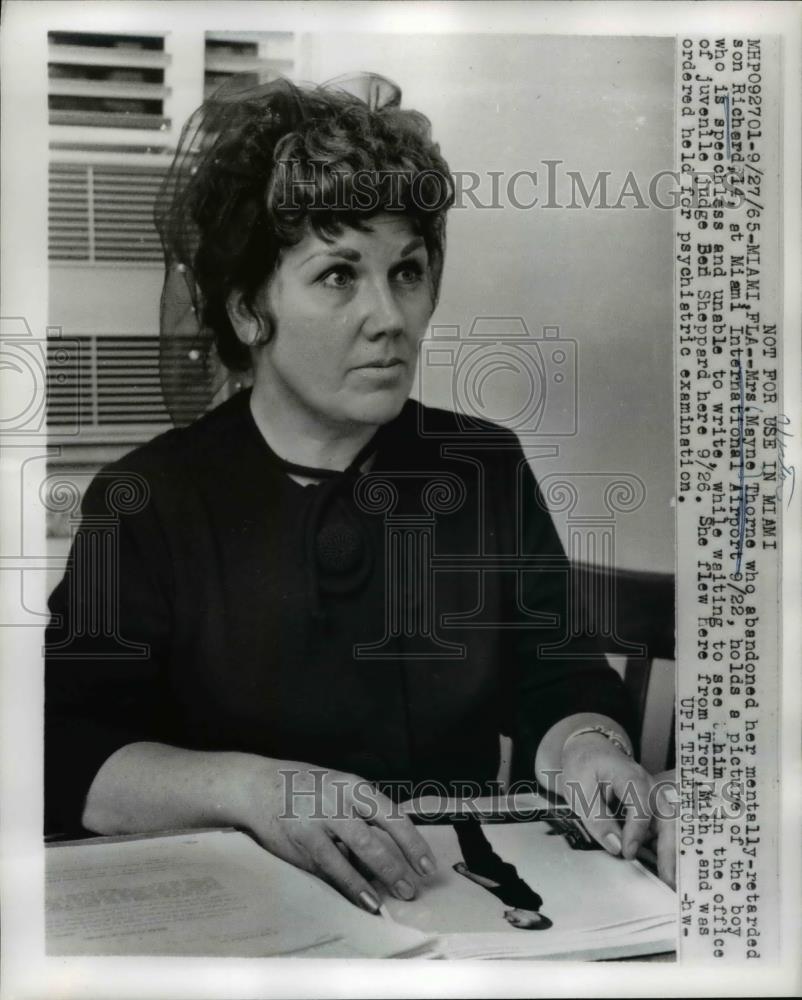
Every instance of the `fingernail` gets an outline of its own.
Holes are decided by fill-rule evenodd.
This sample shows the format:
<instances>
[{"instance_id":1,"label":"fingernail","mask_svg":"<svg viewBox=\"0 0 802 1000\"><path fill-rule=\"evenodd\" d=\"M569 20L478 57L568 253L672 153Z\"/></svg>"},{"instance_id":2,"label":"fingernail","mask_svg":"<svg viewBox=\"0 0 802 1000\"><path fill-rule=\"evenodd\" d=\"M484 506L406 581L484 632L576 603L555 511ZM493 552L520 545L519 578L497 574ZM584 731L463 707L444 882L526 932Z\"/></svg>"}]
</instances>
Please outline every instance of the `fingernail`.
<instances>
[{"instance_id":1,"label":"fingernail","mask_svg":"<svg viewBox=\"0 0 802 1000\"><path fill-rule=\"evenodd\" d=\"M621 840L619 836L612 831L605 836L604 841L605 843L612 853L617 854L621 852Z\"/></svg>"},{"instance_id":2,"label":"fingernail","mask_svg":"<svg viewBox=\"0 0 802 1000\"><path fill-rule=\"evenodd\" d=\"M411 884L407 881L402 879L395 883L394 887L396 894L407 900L414 898L415 892Z\"/></svg>"},{"instance_id":3,"label":"fingernail","mask_svg":"<svg viewBox=\"0 0 802 1000\"><path fill-rule=\"evenodd\" d=\"M424 875L430 875L435 873L435 865L431 858L423 854L419 861L419 867Z\"/></svg>"},{"instance_id":4,"label":"fingernail","mask_svg":"<svg viewBox=\"0 0 802 1000\"><path fill-rule=\"evenodd\" d=\"M364 889L359 895L360 902L365 909L374 914L378 914L380 909L380 904L378 898L372 893Z\"/></svg>"}]
</instances>

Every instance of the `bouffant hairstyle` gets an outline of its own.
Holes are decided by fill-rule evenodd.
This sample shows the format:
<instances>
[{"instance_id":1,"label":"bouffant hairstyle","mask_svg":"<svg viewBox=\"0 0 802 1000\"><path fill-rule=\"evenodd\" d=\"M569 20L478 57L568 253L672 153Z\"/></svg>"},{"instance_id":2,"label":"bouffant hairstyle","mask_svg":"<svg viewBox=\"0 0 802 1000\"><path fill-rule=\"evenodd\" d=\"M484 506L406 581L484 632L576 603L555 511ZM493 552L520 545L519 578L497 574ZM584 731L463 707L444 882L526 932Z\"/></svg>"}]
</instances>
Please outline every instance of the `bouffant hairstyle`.
<instances>
[{"instance_id":1,"label":"bouffant hairstyle","mask_svg":"<svg viewBox=\"0 0 802 1000\"><path fill-rule=\"evenodd\" d=\"M325 240L335 238L345 227L364 228L378 212L402 212L424 240L429 255L434 306L438 294L445 247L445 216L455 197L448 166L430 137L430 123L422 113L399 108L400 92L388 81L381 80L383 100L367 101L337 86L299 86L283 79L249 90L219 91L195 113L184 128L178 152L160 192L156 215L169 273L172 267L186 273L198 324L213 339L218 357L229 370L242 371L250 367L249 349L237 338L227 314L230 293L239 290L248 306L279 263L282 250L298 243L310 230Z\"/></svg>"}]
</instances>

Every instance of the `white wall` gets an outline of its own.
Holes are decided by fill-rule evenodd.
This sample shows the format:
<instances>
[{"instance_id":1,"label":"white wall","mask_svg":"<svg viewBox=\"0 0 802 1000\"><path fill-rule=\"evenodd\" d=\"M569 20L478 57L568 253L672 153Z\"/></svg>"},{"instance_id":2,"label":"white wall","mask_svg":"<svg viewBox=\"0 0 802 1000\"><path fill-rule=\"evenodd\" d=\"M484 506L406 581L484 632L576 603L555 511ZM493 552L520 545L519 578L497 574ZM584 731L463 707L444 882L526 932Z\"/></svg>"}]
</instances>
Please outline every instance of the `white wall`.
<instances>
[{"instance_id":1,"label":"white wall","mask_svg":"<svg viewBox=\"0 0 802 1000\"><path fill-rule=\"evenodd\" d=\"M673 459L672 372L673 214L664 210L517 209L509 206L496 210L462 209L451 212L447 262L440 304L433 322L469 328L474 317L521 315L533 332L552 323L577 342L579 365L579 435L561 444L559 458L535 460L535 472L541 478L555 471L632 472L644 481L648 499L639 511L618 517L617 528L618 563L629 568L673 571ZM630 169L644 191L655 172L672 169L673 51L671 39L504 36L400 36L332 34L304 38L302 68L304 77L319 83L343 73L370 69L392 78L403 88L403 105L424 111L453 171L538 170L538 185L545 185L543 160L557 158L589 179L601 169L614 172L608 185L615 201ZM535 192L521 184L519 201L529 198ZM490 181L476 191L488 202Z\"/></svg>"}]
</instances>

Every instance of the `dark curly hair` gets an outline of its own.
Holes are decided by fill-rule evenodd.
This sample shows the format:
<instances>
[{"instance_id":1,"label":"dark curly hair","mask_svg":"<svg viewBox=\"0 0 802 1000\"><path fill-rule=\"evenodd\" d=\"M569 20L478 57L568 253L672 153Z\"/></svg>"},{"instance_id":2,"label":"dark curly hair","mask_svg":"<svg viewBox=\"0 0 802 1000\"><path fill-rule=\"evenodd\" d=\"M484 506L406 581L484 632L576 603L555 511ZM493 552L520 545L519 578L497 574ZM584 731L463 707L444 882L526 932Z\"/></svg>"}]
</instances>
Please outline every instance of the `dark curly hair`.
<instances>
[{"instance_id":1,"label":"dark curly hair","mask_svg":"<svg viewBox=\"0 0 802 1000\"><path fill-rule=\"evenodd\" d=\"M371 217L386 211L405 213L424 240L430 259L433 305L439 290L445 246L445 217L455 198L449 168L430 136L430 122L421 113L399 108L400 93L389 81L383 81L396 95L379 108L339 88L298 86L283 79L246 91L224 89L213 96L189 120L182 133L179 150L161 190L155 211L168 265L189 273L198 321L213 338L219 358L228 369L240 372L250 367L250 355L231 327L226 305L232 291L241 290L248 305L277 266L283 249L297 243L311 230L324 239L332 239L346 227L363 228Z\"/></svg>"}]
</instances>

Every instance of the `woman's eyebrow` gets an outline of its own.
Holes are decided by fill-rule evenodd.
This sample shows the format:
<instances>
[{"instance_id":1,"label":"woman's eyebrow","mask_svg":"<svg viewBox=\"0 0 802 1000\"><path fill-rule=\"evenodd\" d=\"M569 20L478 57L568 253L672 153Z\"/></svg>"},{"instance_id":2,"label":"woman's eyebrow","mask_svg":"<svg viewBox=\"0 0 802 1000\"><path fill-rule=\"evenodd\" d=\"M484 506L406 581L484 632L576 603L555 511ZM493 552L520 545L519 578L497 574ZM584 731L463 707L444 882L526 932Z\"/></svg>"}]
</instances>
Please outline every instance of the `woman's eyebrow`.
<instances>
[{"instance_id":1,"label":"woman's eyebrow","mask_svg":"<svg viewBox=\"0 0 802 1000\"><path fill-rule=\"evenodd\" d=\"M302 265L317 257L332 257L341 258L353 262L357 262L361 260L361 255L358 251L348 248L335 248L328 250L315 252L310 255L301 262Z\"/></svg>"},{"instance_id":2,"label":"woman's eyebrow","mask_svg":"<svg viewBox=\"0 0 802 1000\"><path fill-rule=\"evenodd\" d=\"M301 266L305 264L309 261L318 257L331 257L344 259L355 263L361 261L361 254L357 251L353 249L345 247L335 247L327 250L317 251L311 254L301 262ZM425 245L425 240L421 237L416 237L402 248L398 256L403 258L409 255Z\"/></svg>"},{"instance_id":3,"label":"woman's eyebrow","mask_svg":"<svg viewBox=\"0 0 802 1000\"><path fill-rule=\"evenodd\" d=\"M400 257L405 257L414 252L425 244L423 237L416 237L401 250Z\"/></svg>"}]
</instances>

